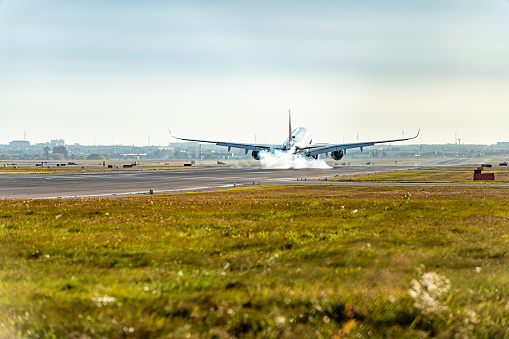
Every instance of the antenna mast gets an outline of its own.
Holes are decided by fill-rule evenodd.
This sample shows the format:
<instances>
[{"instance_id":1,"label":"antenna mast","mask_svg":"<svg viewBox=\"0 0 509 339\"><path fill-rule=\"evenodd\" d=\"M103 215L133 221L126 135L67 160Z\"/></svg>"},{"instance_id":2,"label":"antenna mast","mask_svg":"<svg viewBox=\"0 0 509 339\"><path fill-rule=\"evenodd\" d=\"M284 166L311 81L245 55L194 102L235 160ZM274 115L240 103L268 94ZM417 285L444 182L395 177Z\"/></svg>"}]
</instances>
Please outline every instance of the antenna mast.
<instances>
[{"instance_id":1,"label":"antenna mast","mask_svg":"<svg viewBox=\"0 0 509 339\"><path fill-rule=\"evenodd\" d=\"M291 122L291 117L290 108L289 110L289 146L292 147L293 145L292 131Z\"/></svg>"}]
</instances>

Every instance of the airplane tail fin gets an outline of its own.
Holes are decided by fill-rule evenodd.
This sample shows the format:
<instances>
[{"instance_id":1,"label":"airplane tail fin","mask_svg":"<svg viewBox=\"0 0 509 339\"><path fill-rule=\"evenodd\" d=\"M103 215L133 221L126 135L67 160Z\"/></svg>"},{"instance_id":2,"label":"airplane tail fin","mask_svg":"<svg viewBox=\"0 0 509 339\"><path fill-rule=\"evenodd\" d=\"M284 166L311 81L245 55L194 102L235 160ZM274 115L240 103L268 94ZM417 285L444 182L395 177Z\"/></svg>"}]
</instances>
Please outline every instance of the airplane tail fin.
<instances>
[{"instance_id":1,"label":"airplane tail fin","mask_svg":"<svg viewBox=\"0 0 509 339\"><path fill-rule=\"evenodd\" d=\"M289 140L288 138L289 142L289 146L292 147L293 145L292 131L291 122L291 114L289 109Z\"/></svg>"}]
</instances>

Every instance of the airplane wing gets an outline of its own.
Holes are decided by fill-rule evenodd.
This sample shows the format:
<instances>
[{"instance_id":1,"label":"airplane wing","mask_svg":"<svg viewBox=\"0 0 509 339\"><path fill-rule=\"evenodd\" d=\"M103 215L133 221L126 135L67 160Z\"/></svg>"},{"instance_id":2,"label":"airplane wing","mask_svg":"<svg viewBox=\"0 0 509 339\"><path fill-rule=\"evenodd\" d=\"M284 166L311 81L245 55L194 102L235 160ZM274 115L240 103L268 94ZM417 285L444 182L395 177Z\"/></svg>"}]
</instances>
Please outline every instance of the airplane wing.
<instances>
[{"instance_id":1,"label":"airplane wing","mask_svg":"<svg viewBox=\"0 0 509 339\"><path fill-rule=\"evenodd\" d=\"M314 145L304 148L298 149L303 153L308 156L315 156L319 154L327 153L337 151L355 148L361 148L361 152L364 147L371 146L376 144L403 141L414 139L418 137L420 130L419 130L416 136L408 138L387 140L355 143L343 144L324 144Z\"/></svg>"},{"instance_id":2,"label":"airplane wing","mask_svg":"<svg viewBox=\"0 0 509 339\"><path fill-rule=\"evenodd\" d=\"M281 145L265 144L259 144L241 143L229 142L219 141L203 140L183 138L176 137L172 135L170 130L170 134L173 138L185 141L191 141L196 142L216 144L216 145L221 146L228 147L228 153L231 148L235 148L244 149L246 154L251 150L254 151L267 151L275 149L281 149L282 147Z\"/></svg>"}]
</instances>

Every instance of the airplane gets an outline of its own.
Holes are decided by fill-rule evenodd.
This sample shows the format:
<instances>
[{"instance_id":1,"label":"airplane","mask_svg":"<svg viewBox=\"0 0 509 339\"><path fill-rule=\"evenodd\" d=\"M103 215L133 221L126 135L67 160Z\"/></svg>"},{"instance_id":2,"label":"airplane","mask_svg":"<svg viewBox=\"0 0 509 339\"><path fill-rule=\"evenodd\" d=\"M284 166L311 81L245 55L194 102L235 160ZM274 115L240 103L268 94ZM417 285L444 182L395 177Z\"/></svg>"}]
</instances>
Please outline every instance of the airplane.
<instances>
[{"instance_id":1,"label":"airplane","mask_svg":"<svg viewBox=\"0 0 509 339\"><path fill-rule=\"evenodd\" d=\"M339 160L345 156L347 149L360 148L362 153L364 147L372 146L376 144L403 141L414 139L418 137L420 129L415 137L377 141L336 144L312 144L311 133L305 128L301 127L297 128L292 131L291 122L291 115L289 110L289 136L282 145L268 144L226 142L220 141L202 140L176 137L172 135L171 130L168 131L173 138L185 141L190 141L202 143L209 143L227 147L229 153L232 148L244 149L246 155L250 150L252 157L256 160L261 160L261 152L273 152L277 150L285 152L290 152L317 159L320 154L325 154L330 152L332 159Z\"/></svg>"}]
</instances>

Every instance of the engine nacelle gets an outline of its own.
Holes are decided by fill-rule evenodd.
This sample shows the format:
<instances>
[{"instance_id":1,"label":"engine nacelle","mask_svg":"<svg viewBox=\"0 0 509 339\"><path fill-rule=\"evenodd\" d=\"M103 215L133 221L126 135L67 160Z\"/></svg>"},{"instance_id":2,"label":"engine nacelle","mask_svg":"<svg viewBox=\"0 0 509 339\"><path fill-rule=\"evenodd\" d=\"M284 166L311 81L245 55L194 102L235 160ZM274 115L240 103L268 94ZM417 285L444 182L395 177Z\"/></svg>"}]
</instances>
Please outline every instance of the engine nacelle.
<instances>
[{"instance_id":1,"label":"engine nacelle","mask_svg":"<svg viewBox=\"0 0 509 339\"><path fill-rule=\"evenodd\" d=\"M335 151L331 152L331 155L332 159L337 160L338 160L342 159L344 155L344 151L342 150L338 150L340 151Z\"/></svg>"},{"instance_id":2,"label":"engine nacelle","mask_svg":"<svg viewBox=\"0 0 509 339\"><path fill-rule=\"evenodd\" d=\"M261 160L260 153L260 151L252 151L252 157L256 160Z\"/></svg>"}]
</instances>

